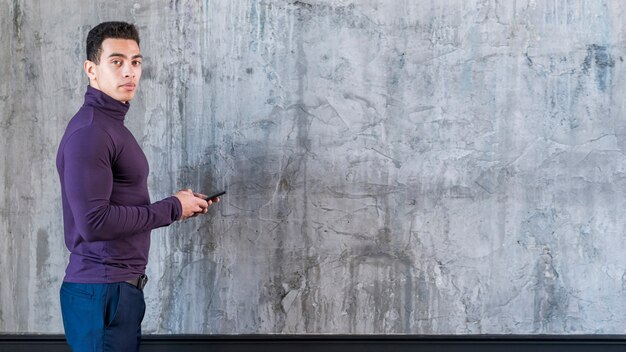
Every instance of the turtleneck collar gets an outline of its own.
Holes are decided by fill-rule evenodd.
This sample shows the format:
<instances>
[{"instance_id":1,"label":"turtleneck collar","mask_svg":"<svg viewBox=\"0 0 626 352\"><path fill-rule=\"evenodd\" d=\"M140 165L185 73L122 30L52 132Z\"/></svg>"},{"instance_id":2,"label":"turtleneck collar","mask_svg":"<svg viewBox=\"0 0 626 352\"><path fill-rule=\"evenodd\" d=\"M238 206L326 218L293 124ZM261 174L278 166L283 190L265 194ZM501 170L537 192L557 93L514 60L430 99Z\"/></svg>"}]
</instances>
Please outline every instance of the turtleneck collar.
<instances>
[{"instance_id":1,"label":"turtleneck collar","mask_svg":"<svg viewBox=\"0 0 626 352\"><path fill-rule=\"evenodd\" d=\"M124 121L127 112L130 106L130 103L124 103L115 99L111 97L99 90L90 86L87 86L87 90L85 94L85 105L93 106L107 113L111 117L121 121Z\"/></svg>"}]
</instances>

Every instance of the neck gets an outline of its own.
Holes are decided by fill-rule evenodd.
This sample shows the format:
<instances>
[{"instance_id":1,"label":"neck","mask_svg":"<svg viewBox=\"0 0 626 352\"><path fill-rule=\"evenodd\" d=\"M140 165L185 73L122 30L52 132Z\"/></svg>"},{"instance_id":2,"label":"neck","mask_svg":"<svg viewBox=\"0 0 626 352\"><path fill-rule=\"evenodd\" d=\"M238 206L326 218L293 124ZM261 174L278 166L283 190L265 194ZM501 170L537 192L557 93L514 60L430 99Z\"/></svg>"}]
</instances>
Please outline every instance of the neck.
<instances>
[{"instance_id":1,"label":"neck","mask_svg":"<svg viewBox=\"0 0 626 352\"><path fill-rule=\"evenodd\" d=\"M102 92L102 91L99 86L97 82L97 81L90 79L89 81L89 85L93 88L94 88ZM124 104L128 104L128 101L125 101L117 100Z\"/></svg>"},{"instance_id":2,"label":"neck","mask_svg":"<svg viewBox=\"0 0 626 352\"><path fill-rule=\"evenodd\" d=\"M105 93L101 91L96 87L89 85L87 91L85 95L85 104L93 106L107 112L109 116L110 116L118 120L123 121L128 110L131 105L127 102L123 102L115 99Z\"/></svg>"}]
</instances>

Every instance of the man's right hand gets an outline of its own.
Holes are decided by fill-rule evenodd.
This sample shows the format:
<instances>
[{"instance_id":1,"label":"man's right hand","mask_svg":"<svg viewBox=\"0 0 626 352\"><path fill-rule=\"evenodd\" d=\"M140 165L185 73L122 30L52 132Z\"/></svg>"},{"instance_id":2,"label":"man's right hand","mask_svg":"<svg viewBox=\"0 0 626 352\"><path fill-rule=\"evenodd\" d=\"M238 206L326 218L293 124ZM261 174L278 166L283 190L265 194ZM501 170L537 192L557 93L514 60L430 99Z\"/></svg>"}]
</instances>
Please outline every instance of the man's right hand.
<instances>
[{"instance_id":1,"label":"man's right hand","mask_svg":"<svg viewBox=\"0 0 626 352\"><path fill-rule=\"evenodd\" d=\"M199 214L204 214L208 212L208 208L209 204L206 200L196 197L191 189L179 190L175 195L180 201L182 206L182 214L180 220L185 220L191 217L197 216Z\"/></svg>"}]
</instances>

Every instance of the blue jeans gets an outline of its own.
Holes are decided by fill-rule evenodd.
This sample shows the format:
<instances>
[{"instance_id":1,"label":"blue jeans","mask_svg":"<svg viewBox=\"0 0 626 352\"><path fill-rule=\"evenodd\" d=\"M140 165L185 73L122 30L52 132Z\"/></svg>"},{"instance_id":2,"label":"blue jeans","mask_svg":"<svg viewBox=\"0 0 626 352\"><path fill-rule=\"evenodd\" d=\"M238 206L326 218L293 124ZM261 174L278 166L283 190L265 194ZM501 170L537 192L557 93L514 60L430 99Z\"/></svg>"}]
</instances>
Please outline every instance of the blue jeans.
<instances>
[{"instance_id":1,"label":"blue jeans","mask_svg":"<svg viewBox=\"0 0 626 352\"><path fill-rule=\"evenodd\" d=\"M87 284L63 282L60 292L61 307L66 338L68 343L73 351L78 352L138 351L141 337L141 324L146 309L143 292L130 284L124 282L107 284Z\"/></svg>"}]
</instances>

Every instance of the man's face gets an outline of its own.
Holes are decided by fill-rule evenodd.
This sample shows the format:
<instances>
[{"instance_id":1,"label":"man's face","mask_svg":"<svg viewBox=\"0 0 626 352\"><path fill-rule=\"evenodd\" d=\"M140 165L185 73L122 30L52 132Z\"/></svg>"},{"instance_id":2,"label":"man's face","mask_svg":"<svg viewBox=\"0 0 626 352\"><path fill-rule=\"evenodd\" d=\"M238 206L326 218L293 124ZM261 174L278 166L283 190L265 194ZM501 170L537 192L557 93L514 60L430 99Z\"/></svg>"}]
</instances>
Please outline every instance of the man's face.
<instances>
[{"instance_id":1,"label":"man's face","mask_svg":"<svg viewBox=\"0 0 626 352\"><path fill-rule=\"evenodd\" d=\"M89 60L85 61L84 68L90 79L90 85L117 100L123 102L127 102L133 99L141 76L142 68L141 69L142 58L138 44L134 40L126 39L120 39L106 38L102 44L102 50L99 64L96 64Z\"/></svg>"}]
</instances>

